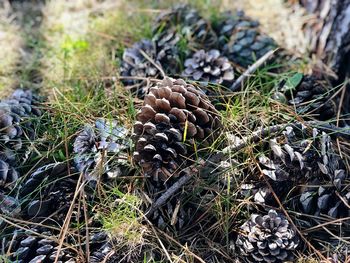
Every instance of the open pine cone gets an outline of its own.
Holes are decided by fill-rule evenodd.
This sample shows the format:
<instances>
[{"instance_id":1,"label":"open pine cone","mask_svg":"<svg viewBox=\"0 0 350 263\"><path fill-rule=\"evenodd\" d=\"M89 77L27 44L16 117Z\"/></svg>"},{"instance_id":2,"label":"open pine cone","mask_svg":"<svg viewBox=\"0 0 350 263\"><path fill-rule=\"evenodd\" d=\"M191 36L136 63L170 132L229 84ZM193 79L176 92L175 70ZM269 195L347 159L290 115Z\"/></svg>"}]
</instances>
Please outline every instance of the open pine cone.
<instances>
[{"instance_id":1,"label":"open pine cone","mask_svg":"<svg viewBox=\"0 0 350 263\"><path fill-rule=\"evenodd\" d=\"M19 90L14 92L11 96L6 99L0 101L0 187L9 189L13 188L14 184L17 180L19 176L16 168L23 159L28 145L27 141L35 139L35 131L33 119L37 118L41 115L41 111L38 108L39 99L30 91Z\"/></svg>"},{"instance_id":2,"label":"open pine cone","mask_svg":"<svg viewBox=\"0 0 350 263\"><path fill-rule=\"evenodd\" d=\"M23 211L25 217L34 218L38 218L47 217L54 214L54 219L56 221L63 222L73 199L77 182L77 178L73 175L75 171L71 171L72 175L68 172L67 163L53 163L40 167L35 171L24 181L19 190L20 197L24 200L28 200L28 202L24 202L24 207ZM57 211L61 211L55 214L53 213Z\"/></svg>"},{"instance_id":3,"label":"open pine cone","mask_svg":"<svg viewBox=\"0 0 350 263\"><path fill-rule=\"evenodd\" d=\"M210 23L203 18L198 12L197 10L188 5L184 4L180 4L175 6L170 10L165 11L160 14L156 19L153 28L153 34L156 35L160 34L165 35L173 34L174 31L183 36L187 41L190 46L199 47L205 47L209 48L214 46L217 42L217 38L215 32L211 28Z\"/></svg>"},{"instance_id":4,"label":"open pine cone","mask_svg":"<svg viewBox=\"0 0 350 263\"><path fill-rule=\"evenodd\" d=\"M297 114L308 114L315 118L323 121L332 119L336 117L337 108L334 102L330 98L333 94L332 90L329 89L331 86L327 81L319 79L313 76L309 75L304 75L299 84L293 89L289 89L285 81L281 82L278 91L274 94L274 98L287 103L295 107Z\"/></svg>"},{"instance_id":5,"label":"open pine cone","mask_svg":"<svg viewBox=\"0 0 350 263\"><path fill-rule=\"evenodd\" d=\"M217 34L219 37L219 46L223 48L223 54L229 58L232 61L243 67L247 67L253 63L269 51L275 49L277 46L273 39L259 32L259 23L250 19L249 17L245 16L244 12L241 11L234 14L227 12L222 14L223 19L218 24L216 28Z\"/></svg>"},{"instance_id":6,"label":"open pine cone","mask_svg":"<svg viewBox=\"0 0 350 263\"><path fill-rule=\"evenodd\" d=\"M240 227L243 233L239 235L236 244L241 254L245 261L254 263L257 262L276 262L274 263L290 261L293 260L293 251L299 246L299 240L296 232L289 223L287 219L283 215L279 215L275 210L270 210L267 215L262 216L262 215L253 214L250 220L245 223Z\"/></svg>"},{"instance_id":7,"label":"open pine cone","mask_svg":"<svg viewBox=\"0 0 350 263\"><path fill-rule=\"evenodd\" d=\"M301 130L291 127L287 127L283 134L271 139L268 148L268 155L261 155L258 159L262 173L270 179L270 183L274 191L282 202L288 207L296 211L317 216L326 215L336 218L345 217L349 216L349 209L345 209L345 204L341 199L346 200L350 200L350 193L345 184L349 179L348 174L345 169L344 161L335 153L331 138L329 135L314 128L311 136L303 126ZM255 201L269 205L275 205L273 197L270 188L259 179L252 186Z\"/></svg>"},{"instance_id":8,"label":"open pine cone","mask_svg":"<svg viewBox=\"0 0 350 263\"><path fill-rule=\"evenodd\" d=\"M204 50L200 50L195 53L191 58L186 59L185 64L185 69L183 73L184 76L197 81L203 81L209 83L217 84L227 86L231 86L234 79L234 73L233 68L227 58L221 56L219 51L214 49L207 52Z\"/></svg>"},{"instance_id":9,"label":"open pine cone","mask_svg":"<svg viewBox=\"0 0 350 263\"><path fill-rule=\"evenodd\" d=\"M127 158L127 151L130 147L130 143L127 138L128 134L128 130L124 127L118 125L117 121L111 121L103 119L98 119L95 123L95 129L89 125L86 125L83 130L79 133L74 142L74 164L78 171L84 173L85 179L89 181L98 181L101 179L109 179L124 175L125 169L121 169L126 166ZM102 174L105 178L99 178Z\"/></svg>"},{"instance_id":10,"label":"open pine cone","mask_svg":"<svg viewBox=\"0 0 350 263\"><path fill-rule=\"evenodd\" d=\"M144 39L139 42L135 43L131 48L127 48L124 52L120 68L120 74L122 78L123 84L127 86L131 91L136 93L136 95L142 98L147 92L147 81L143 79L137 79L140 78L148 78L146 77L156 78L160 76L160 71L152 62L156 63L161 69L161 64L157 60L156 48L153 42L146 39Z\"/></svg>"},{"instance_id":11,"label":"open pine cone","mask_svg":"<svg viewBox=\"0 0 350 263\"><path fill-rule=\"evenodd\" d=\"M137 120L134 126L134 138L136 145L136 150L133 155L134 161L142 167L146 175L152 175L156 181L160 180L164 181L171 176L178 176L182 169L184 169L189 161L186 157L190 157L195 148L195 143L197 148L209 143L216 139L220 125L219 117L217 112L204 93L193 85L189 85L183 79L177 79L165 78L150 89L149 93L145 98L144 104L136 116Z\"/></svg>"},{"instance_id":12,"label":"open pine cone","mask_svg":"<svg viewBox=\"0 0 350 263\"><path fill-rule=\"evenodd\" d=\"M5 255L9 248L12 256L10 258L13 262L24 263L52 262L54 262L56 257L58 253L58 243L53 240L55 237L50 230L46 229L42 227L34 227L26 231L20 229L14 230L13 235L11 235L7 238L5 238L0 241L0 252L4 252ZM73 263L78 262L76 256L73 252L66 249L61 249L58 258L59 262ZM1 248L6 249L4 251Z\"/></svg>"}]
</instances>

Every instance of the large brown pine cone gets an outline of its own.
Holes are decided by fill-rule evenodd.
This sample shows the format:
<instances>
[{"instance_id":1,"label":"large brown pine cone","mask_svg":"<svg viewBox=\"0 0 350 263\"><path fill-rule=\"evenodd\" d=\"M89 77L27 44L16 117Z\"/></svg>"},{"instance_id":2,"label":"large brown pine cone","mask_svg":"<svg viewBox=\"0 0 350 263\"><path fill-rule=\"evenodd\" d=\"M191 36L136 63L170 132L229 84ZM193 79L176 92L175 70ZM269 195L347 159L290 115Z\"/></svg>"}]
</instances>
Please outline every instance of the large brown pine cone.
<instances>
[{"instance_id":1,"label":"large brown pine cone","mask_svg":"<svg viewBox=\"0 0 350 263\"><path fill-rule=\"evenodd\" d=\"M165 78L151 88L149 94L145 96L144 104L137 114L137 120L134 126L134 139L136 143L136 150L133 156L134 160L142 167L146 175L153 175L155 181L159 179L163 181L172 176L178 176L181 171L185 168L195 148L200 149L201 146L208 145L217 137L220 124L218 113L210 102L205 94L199 89L192 85L188 84L183 79L177 79Z\"/></svg>"},{"instance_id":2,"label":"large brown pine cone","mask_svg":"<svg viewBox=\"0 0 350 263\"><path fill-rule=\"evenodd\" d=\"M273 262L280 263L292 260L294 259L293 252L299 245L299 239L296 232L285 217L279 214L274 210L270 210L267 215L262 216L262 215L253 214L250 220L243 224L241 228L244 233L240 234L237 240L236 244L245 262Z\"/></svg>"}]
</instances>

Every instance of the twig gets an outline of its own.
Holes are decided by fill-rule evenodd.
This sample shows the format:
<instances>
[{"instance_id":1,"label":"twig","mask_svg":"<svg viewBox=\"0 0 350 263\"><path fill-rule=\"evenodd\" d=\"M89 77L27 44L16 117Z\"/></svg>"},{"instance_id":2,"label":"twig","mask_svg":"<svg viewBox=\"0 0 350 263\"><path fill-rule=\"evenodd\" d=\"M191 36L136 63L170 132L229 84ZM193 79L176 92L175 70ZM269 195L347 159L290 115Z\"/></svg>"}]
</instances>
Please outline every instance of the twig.
<instances>
[{"instance_id":1,"label":"twig","mask_svg":"<svg viewBox=\"0 0 350 263\"><path fill-rule=\"evenodd\" d=\"M165 204L168 199L178 190L188 182L192 177L191 175L187 174L186 174L183 176L176 182L161 196L154 202L150 208L145 214L146 216L150 216L151 215L160 207L164 204Z\"/></svg>"},{"instance_id":2,"label":"twig","mask_svg":"<svg viewBox=\"0 0 350 263\"><path fill-rule=\"evenodd\" d=\"M162 68L151 58L142 50L141 49L139 50L141 54L155 66L160 72L163 78L167 76L166 75Z\"/></svg>"},{"instance_id":3,"label":"twig","mask_svg":"<svg viewBox=\"0 0 350 263\"><path fill-rule=\"evenodd\" d=\"M277 49L276 49L268 52L254 63L250 66L248 68L233 84L230 88L231 91L235 91L240 88L245 80L250 77L251 74L253 73L260 67L275 53Z\"/></svg>"},{"instance_id":4,"label":"twig","mask_svg":"<svg viewBox=\"0 0 350 263\"><path fill-rule=\"evenodd\" d=\"M294 128L300 129L304 126L309 125L324 131L329 132L336 137L338 136L342 136L347 138L350 137L350 130L342 128L337 127L334 125L326 123L322 123L315 121L308 121L310 122L300 123L301 122L283 124L279 124L272 126L265 127L253 132L250 136L242 137L241 142L228 146L221 151L225 154L231 152L235 152L240 150L248 145L252 143L256 143L260 141L266 137L277 133L283 130L288 126L292 126Z\"/></svg>"}]
</instances>

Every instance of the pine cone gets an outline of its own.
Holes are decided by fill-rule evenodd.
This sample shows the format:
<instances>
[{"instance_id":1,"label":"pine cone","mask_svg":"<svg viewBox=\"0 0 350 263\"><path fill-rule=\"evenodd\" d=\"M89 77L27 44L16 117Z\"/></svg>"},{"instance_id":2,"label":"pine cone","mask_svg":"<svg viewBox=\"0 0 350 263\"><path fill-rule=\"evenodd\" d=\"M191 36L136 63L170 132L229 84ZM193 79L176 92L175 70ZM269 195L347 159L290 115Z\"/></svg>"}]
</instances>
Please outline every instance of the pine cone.
<instances>
[{"instance_id":1,"label":"pine cone","mask_svg":"<svg viewBox=\"0 0 350 263\"><path fill-rule=\"evenodd\" d=\"M34 218L47 217L57 211L61 211L54 216L55 221L63 222L73 199L77 182L77 178L73 178L73 176L69 176L66 163L55 163L53 164L49 164L39 168L30 175L28 179L24 182L19 191L20 196L25 200L30 200L29 203L23 204L26 217ZM74 174L73 170L71 174Z\"/></svg>"},{"instance_id":2,"label":"pine cone","mask_svg":"<svg viewBox=\"0 0 350 263\"><path fill-rule=\"evenodd\" d=\"M0 213L1 215L5 215L11 218L15 218L19 215L21 211L20 204L18 199L4 194L0 192ZM0 219L0 228L3 228L3 225L4 223L2 219Z\"/></svg>"},{"instance_id":3,"label":"pine cone","mask_svg":"<svg viewBox=\"0 0 350 263\"><path fill-rule=\"evenodd\" d=\"M279 90L274 94L274 98L287 103L295 107L297 114L309 114L320 120L329 120L335 117L337 111L335 103L330 98L334 93L328 88L331 85L325 81L318 79L314 76L306 75L302 79L298 85L292 90L289 88L285 81L281 82Z\"/></svg>"},{"instance_id":4,"label":"pine cone","mask_svg":"<svg viewBox=\"0 0 350 263\"><path fill-rule=\"evenodd\" d=\"M185 55L183 51L180 50L180 41L182 37L176 30L169 30L164 31L155 35L152 40L154 41L156 48L157 53L156 60L161 64L164 71L168 74L177 75L180 70L181 62L181 58Z\"/></svg>"},{"instance_id":5,"label":"pine cone","mask_svg":"<svg viewBox=\"0 0 350 263\"><path fill-rule=\"evenodd\" d=\"M52 240L54 237L51 231L49 231L43 228L31 228L29 231L15 230L14 233L7 238L2 239L3 244L2 245L6 251L11 247L10 251L12 256L9 258L15 262L22 263L54 262L55 259L58 252L58 243ZM73 263L76 262L76 256L70 251L66 249L61 249L60 253L58 258L60 263L61 262Z\"/></svg>"},{"instance_id":6,"label":"pine cone","mask_svg":"<svg viewBox=\"0 0 350 263\"><path fill-rule=\"evenodd\" d=\"M195 139L208 144L216 138L220 124L218 114L205 95L197 88L188 84L182 79L174 80L176 79L165 78L150 89L150 93L145 98L144 105L136 116L137 120L134 126L134 138L136 145L136 150L133 155L134 161L138 163L143 169L146 175L152 175L155 180L165 181L171 176L178 176L181 169L185 168L189 160L185 160L194 152ZM200 143L197 147L201 147Z\"/></svg>"},{"instance_id":7,"label":"pine cone","mask_svg":"<svg viewBox=\"0 0 350 263\"><path fill-rule=\"evenodd\" d=\"M232 61L243 67L247 67L253 63L269 51L275 49L277 46L273 39L259 32L259 23L250 19L250 18L244 15L244 12L238 12L234 14L227 12L222 14L223 20L217 24L217 33L219 37L219 46L223 48L223 54Z\"/></svg>"},{"instance_id":8,"label":"pine cone","mask_svg":"<svg viewBox=\"0 0 350 263\"><path fill-rule=\"evenodd\" d=\"M194 217L195 213L195 209L188 203L185 204L186 196L180 193L169 199L166 204L154 212L149 219L152 223L160 229L167 232L172 233L177 233L182 230L191 223ZM147 192L152 200L157 200L167 189L167 184L163 182L152 182L147 185Z\"/></svg>"},{"instance_id":9,"label":"pine cone","mask_svg":"<svg viewBox=\"0 0 350 263\"><path fill-rule=\"evenodd\" d=\"M232 67L230 63L226 57L220 56L220 52L217 50L211 50L207 52L204 50L200 50L195 53L192 58L186 59L185 64L185 70L183 73L183 75L197 81L203 81L216 84L223 85L228 87L231 86L234 78L234 72Z\"/></svg>"},{"instance_id":10,"label":"pine cone","mask_svg":"<svg viewBox=\"0 0 350 263\"><path fill-rule=\"evenodd\" d=\"M144 39L139 42L135 43L131 48L127 48L124 52L120 68L120 75L127 78L122 78L123 84L130 87L131 91L136 93L136 95L142 98L147 92L147 80L137 79L138 78L146 78L150 77L152 78L156 78L160 76L160 72L154 64L150 60L150 59L155 63L161 68L161 64L157 60L157 56L155 46L153 42L146 39ZM132 78L135 77L135 79Z\"/></svg>"},{"instance_id":11,"label":"pine cone","mask_svg":"<svg viewBox=\"0 0 350 263\"><path fill-rule=\"evenodd\" d=\"M19 162L23 160L26 148L26 141L34 139L35 135L34 123L30 119L41 115L41 113L37 106L39 100L31 91L17 90L7 99L0 101L0 139L1 143L0 150L0 187L11 189L14 185L20 175L15 168L19 166Z\"/></svg>"},{"instance_id":12,"label":"pine cone","mask_svg":"<svg viewBox=\"0 0 350 263\"><path fill-rule=\"evenodd\" d=\"M304 213L317 215L326 214L336 218L348 216L348 209L343 210L344 204L337 195L337 193L341 195L345 201L350 199L350 193L346 187L346 180L348 180L348 175L345 169L345 164L334 151L331 139L329 135L314 128L311 137L304 126L301 131L288 126L281 136L270 140L269 149L270 147L269 155L260 155L259 160L262 173L271 179L271 186L281 201L286 200L286 205L295 211L299 211ZM253 191L256 202L274 205L270 188L263 184L260 179L257 183L257 191Z\"/></svg>"},{"instance_id":13,"label":"pine cone","mask_svg":"<svg viewBox=\"0 0 350 263\"><path fill-rule=\"evenodd\" d=\"M99 181L99 175L104 175L107 179L114 178L118 176L125 175L126 171L125 165L127 161L127 150L130 146L130 142L127 140L128 130L121 126L120 127L116 121L111 121L103 119L98 119L95 123L95 129L89 125L86 125L76 138L74 144L74 161L76 169L85 174L85 179L89 181Z\"/></svg>"},{"instance_id":14,"label":"pine cone","mask_svg":"<svg viewBox=\"0 0 350 263\"><path fill-rule=\"evenodd\" d=\"M209 48L214 46L217 42L217 38L215 33L212 29L209 22L204 19L198 12L197 10L188 5L184 4L180 4L175 6L170 10L161 13L156 19L153 28L153 35L161 34L165 34L167 35L175 30L180 34L185 37L189 44L194 46L194 48L203 47Z\"/></svg>"},{"instance_id":15,"label":"pine cone","mask_svg":"<svg viewBox=\"0 0 350 263\"><path fill-rule=\"evenodd\" d=\"M284 262L293 260L293 251L298 247L299 241L296 231L292 227L284 216L279 214L274 210L270 210L267 215L262 216L257 214L252 215L250 220L243 224L241 228L244 233L239 235L236 244L241 254L247 262Z\"/></svg>"}]
</instances>

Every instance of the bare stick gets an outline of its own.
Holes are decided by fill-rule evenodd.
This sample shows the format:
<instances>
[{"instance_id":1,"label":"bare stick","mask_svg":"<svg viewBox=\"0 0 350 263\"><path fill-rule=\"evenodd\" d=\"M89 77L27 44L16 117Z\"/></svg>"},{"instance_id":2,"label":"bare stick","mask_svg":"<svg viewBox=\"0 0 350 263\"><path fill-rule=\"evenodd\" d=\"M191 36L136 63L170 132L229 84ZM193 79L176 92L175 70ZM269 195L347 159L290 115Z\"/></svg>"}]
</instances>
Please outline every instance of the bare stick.
<instances>
[{"instance_id":1,"label":"bare stick","mask_svg":"<svg viewBox=\"0 0 350 263\"><path fill-rule=\"evenodd\" d=\"M248 68L233 84L230 88L231 91L235 91L239 89L245 81L245 80L249 78L251 74L252 74L260 67L274 54L277 49L276 49L268 52L254 63L250 66Z\"/></svg>"},{"instance_id":2,"label":"bare stick","mask_svg":"<svg viewBox=\"0 0 350 263\"><path fill-rule=\"evenodd\" d=\"M304 126L308 125L313 126L331 134L335 136L342 136L347 138L350 137L350 132L349 128L339 128L334 125L326 123L322 123L315 121L308 121L310 122L300 123L301 122L294 123L280 124L263 128L253 132L250 136L243 137L240 142L228 146L221 151L225 154L231 152L235 152L243 148L252 143L256 143L260 141L266 137L277 133L283 130L288 126L291 126L295 128L300 129Z\"/></svg>"},{"instance_id":3,"label":"bare stick","mask_svg":"<svg viewBox=\"0 0 350 263\"><path fill-rule=\"evenodd\" d=\"M162 76L162 77L166 77L166 75L162 68L151 58L142 50L141 49L139 50L141 54L155 66L160 72Z\"/></svg>"},{"instance_id":4,"label":"bare stick","mask_svg":"<svg viewBox=\"0 0 350 263\"><path fill-rule=\"evenodd\" d=\"M186 174L183 176L168 189L167 189L165 193L160 196L152 205L149 210L145 213L146 216L150 216L151 215L160 207L164 204L165 204L168 199L172 197L175 193L177 191L189 181L192 177L191 175L187 174Z\"/></svg>"}]
</instances>

